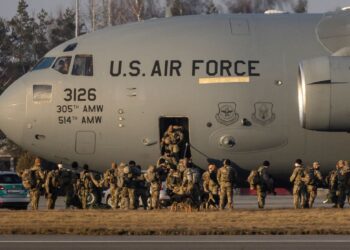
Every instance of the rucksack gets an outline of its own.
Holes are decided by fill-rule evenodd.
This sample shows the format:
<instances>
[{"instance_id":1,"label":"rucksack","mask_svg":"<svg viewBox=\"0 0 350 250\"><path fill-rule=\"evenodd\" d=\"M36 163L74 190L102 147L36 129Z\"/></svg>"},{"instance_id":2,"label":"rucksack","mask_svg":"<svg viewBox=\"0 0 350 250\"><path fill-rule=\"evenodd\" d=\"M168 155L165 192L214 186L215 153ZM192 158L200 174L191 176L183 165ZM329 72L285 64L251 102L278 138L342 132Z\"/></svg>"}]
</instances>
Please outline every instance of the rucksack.
<instances>
[{"instance_id":1,"label":"rucksack","mask_svg":"<svg viewBox=\"0 0 350 250\"><path fill-rule=\"evenodd\" d=\"M201 179L201 177L199 169L195 168L193 168L192 171L192 180L194 184L199 184Z\"/></svg>"},{"instance_id":2,"label":"rucksack","mask_svg":"<svg viewBox=\"0 0 350 250\"><path fill-rule=\"evenodd\" d=\"M252 185L253 187L257 185L259 182L259 175L257 170L252 170L249 175L247 179L247 180L251 187Z\"/></svg>"},{"instance_id":3,"label":"rucksack","mask_svg":"<svg viewBox=\"0 0 350 250\"><path fill-rule=\"evenodd\" d=\"M316 184L315 180L315 176L314 171L313 169L308 169L310 170L306 170L304 174L305 182L306 185L314 185Z\"/></svg>"},{"instance_id":4,"label":"rucksack","mask_svg":"<svg viewBox=\"0 0 350 250\"><path fill-rule=\"evenodd\" d=\"M25 169L23 173L22 174L22 181L24 188L29 189L31 189L32 188L30 178L31 180L31 171L29 169Z\"/></svg>"},{"instance_id":5,"label":"rucksack","mask_svg":"<svg viewBox=\"0 0 350 250\"><path fill-rule=\"evenodd\" d=\"M30 188L36 188L37 184L37 176L36 171L32 170L30 170L29 178Z\"/></svg>"},{"instance_id":6,"label":"rucksack","mask_svg":"<svg viewBox=\"0 0 350 250\"><path fill-rule=\"evenodd\" d=\"M231 182L232 175L231 170L232 172L232 168L230 166L226 167L224 166L219 170L221 173L220 182Z\"/></svg>"}]
</instances>

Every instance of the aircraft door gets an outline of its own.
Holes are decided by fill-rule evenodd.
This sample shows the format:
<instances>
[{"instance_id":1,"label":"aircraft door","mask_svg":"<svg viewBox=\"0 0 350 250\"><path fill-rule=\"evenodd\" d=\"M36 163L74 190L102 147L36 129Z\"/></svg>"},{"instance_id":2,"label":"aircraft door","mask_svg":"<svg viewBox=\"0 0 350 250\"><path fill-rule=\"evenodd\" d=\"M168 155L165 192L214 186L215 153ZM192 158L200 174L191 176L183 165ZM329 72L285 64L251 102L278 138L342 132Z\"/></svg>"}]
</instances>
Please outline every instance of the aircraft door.
<instances>
[{"instance_id":1,"label":"aircraft door","mask_svg":"<svg viewBox=\"0 0 350 250\"><path fill-rule=\"evenodd\" d=\"M54 108L52 102L52 97L53 89L52 85L48 84L36 84L38 85L33 85L27 89L26 98L27 105L26 120L26 126L24 136L24 143L30 146L37 146L48 150L51 146L47 139L50 135L50 130L52 130L52 117L54 113Z\"/></svg>"}]
</instances>

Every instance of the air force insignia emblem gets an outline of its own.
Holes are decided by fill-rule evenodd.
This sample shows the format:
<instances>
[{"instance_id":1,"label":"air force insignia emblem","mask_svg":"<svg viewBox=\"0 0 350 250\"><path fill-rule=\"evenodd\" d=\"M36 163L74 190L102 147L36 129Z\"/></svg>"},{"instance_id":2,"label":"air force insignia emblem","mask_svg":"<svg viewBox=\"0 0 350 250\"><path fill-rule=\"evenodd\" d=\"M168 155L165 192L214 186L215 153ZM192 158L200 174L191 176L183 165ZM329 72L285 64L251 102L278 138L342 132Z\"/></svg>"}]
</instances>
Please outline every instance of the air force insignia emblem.
<instances>
[{"instance_id":1,"label":"air force insignia emblem","mask_svg":"<svg viewBox=\"0 0 350 250\"><path fill-rule=\"evenodd\" d=\"M254 104L254 108L255 110L253 114L252 115L252 119L254 122L259 124L263 126L267 125L271 123L275 120L275 115L273 112L273 103L267 102L258 102Z\"/></svg>"},{"instance_id":2,"label":"air force insignia emblem","mask_svg":"<svg viewBox=\"0 0 350 250\"><path fill-rule=\"evenodd\" d=\"M236 103L232 102L221 102L223 103L219 103L218 106L219 110L215 117L217 121L218 122L226 126L233 124L238 121L239 117L239 116L236 112Z\"/></svg>"}]
</instances>

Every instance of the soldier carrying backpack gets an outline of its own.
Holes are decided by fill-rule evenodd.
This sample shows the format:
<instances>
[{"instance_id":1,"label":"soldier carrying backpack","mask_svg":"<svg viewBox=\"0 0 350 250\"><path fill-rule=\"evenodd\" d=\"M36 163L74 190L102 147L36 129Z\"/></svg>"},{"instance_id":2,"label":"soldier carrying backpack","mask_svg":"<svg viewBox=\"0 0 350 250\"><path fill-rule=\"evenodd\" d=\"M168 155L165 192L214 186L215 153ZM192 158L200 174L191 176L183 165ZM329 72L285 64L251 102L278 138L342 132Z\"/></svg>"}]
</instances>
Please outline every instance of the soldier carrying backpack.
<instances>
[{"instance_id":1,"label":"soldier carrying backpack","mask_svg":"<svg viewBox=\"0 0 350 250\"><path fill-rule=\"evenodd\" d=\"M258 170L252 170L247 180L249 182L251 190L256 189L257 193L258 205L259 208L264 208L267 192L270 192L275 194L273 185L274 181L273 180L268 173L268 169L270 166L270 162L268 161L264 161L262 165L263 166L258 167Z\"/></svg>"},{"instance_id":2,"label":"soldier carrying backpack","mask_svg":"<svg viewBox=\"0 0 350 250\"><path fill-rule=\"evenodd\" d=\"M319 172L320 165L318 161L314 162L312 167L307 168L304 173L304 182L306 186L306 192L307 190L306 197L306 205L310 208L312 208L317 195L317 188L321 185L322 181L322 175L320 171Z\"/></svg>"},{"instance_id":3,"label":"soldier carrying backpack","mask_svg":"<svg viewBox=\"0 0 350 250\"><path fill-rule=\"evenodd\" d=\"M39 201L40 195L40 191L44 182L45 178L45 174L44 173L41 169L41 162L40 158L37 157L34 162L34 164L29 170L25 170L22 174L21 176L23 183L24 187L29 190L31 206L33 210L37 210L38 208Z\"/></svg>"},{"instance_id":4,"label":"soldier carrying backpack","mask_svg":"<svg viewBox=\"0 0 350 250\"><path fill-rule=\"evenodd\" d=\"M45 183L45 196L47 200L47 207L49 210L55 208L55 203L57 199L58 193L60 187L61 181L61 176L60 172L62 171L63 165L59 163L57 168L48 172Z\"/></svg>"}]
</instances>

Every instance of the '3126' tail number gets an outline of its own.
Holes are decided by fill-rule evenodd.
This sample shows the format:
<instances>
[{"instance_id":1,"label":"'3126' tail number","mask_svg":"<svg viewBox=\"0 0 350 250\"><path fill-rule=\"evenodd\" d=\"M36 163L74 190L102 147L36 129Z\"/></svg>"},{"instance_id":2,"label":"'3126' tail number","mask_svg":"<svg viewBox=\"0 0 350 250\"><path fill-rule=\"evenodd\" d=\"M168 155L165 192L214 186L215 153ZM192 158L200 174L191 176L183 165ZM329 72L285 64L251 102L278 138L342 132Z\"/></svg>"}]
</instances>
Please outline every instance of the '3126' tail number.
<instances>
[{"instance_id":1,"label":"'3126' tail number","mask_svg":"<svg viewBox=\"0 0 350 250\"><path fill-rule=\"evenodd\" d=\"M65 95L64 100L68 102L69 101L95 101L97 97L96 96L96 89L94 88L87 89L81 88L76 88L70 89L72 88L66 88L65 90L64 88Z\"/></svg>"}]
</instances>

